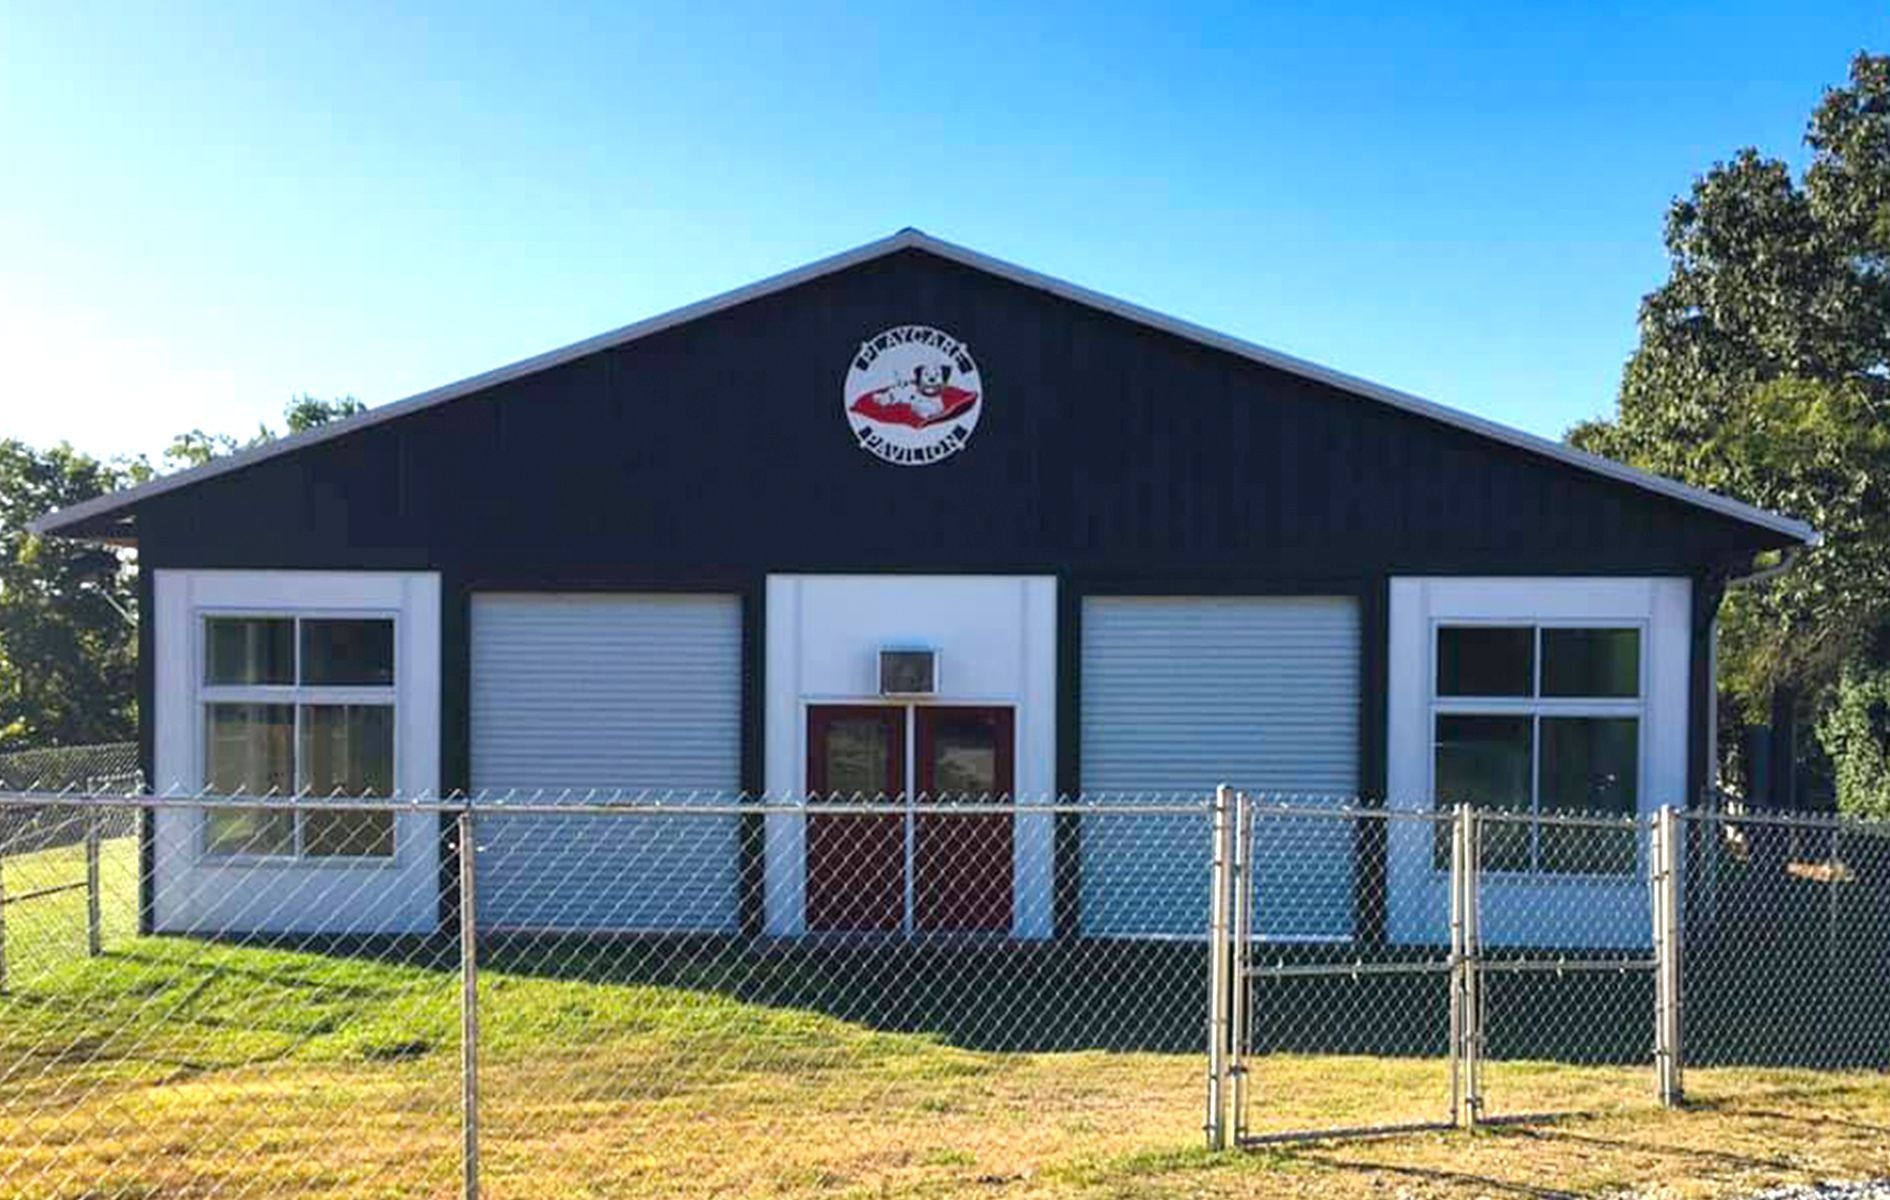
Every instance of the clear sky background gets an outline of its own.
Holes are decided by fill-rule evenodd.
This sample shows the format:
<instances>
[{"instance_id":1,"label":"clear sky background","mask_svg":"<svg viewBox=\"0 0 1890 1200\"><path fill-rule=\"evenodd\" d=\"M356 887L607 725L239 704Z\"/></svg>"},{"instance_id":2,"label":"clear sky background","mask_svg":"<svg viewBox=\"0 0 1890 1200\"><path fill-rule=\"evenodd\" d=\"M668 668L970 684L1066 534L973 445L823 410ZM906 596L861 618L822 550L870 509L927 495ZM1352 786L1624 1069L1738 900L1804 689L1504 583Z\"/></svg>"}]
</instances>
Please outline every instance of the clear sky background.
<instances>
[{"instance_id":1,"label":"clear sky background","mask_svg":"<svg viewBox=\"0 0 1890 1200\"><path fill-rule=\"evenodd\" d=\"M1639 298L1663 277L1662 214L1695 175L1745 144L1801 162L1804 119L1856 50L1890 48L1890 9L1876 2L1417 5L1113 5L713 3L535 6L240 3L0 3L0 434L112 453L158 450L180 429L246 432L300 392L384 403L740 285L910 225L1045 272L1546 435L1611 409Z\"/></svg>"}]
</instances>

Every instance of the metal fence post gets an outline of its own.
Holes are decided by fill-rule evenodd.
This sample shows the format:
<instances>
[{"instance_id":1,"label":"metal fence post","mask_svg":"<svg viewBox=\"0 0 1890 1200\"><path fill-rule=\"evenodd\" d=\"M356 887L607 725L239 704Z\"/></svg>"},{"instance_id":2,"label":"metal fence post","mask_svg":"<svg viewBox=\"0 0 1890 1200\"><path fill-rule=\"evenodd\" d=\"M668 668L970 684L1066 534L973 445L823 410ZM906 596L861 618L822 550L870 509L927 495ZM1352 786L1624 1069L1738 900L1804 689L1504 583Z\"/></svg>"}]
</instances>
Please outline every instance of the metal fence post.
<instances>
[{"instance_id":1,"label":"metal fence post","mask_svg":"<svg viewBox=\"0 0 1890 1200\"><path fill-rule=\"evenodd\" d=\"M1650 828L1651 908L1655 957L1655 1058L1657 1095L1662 1106L1676 1107L1683 1101L1682 986L1682 937L1680 917L1681 839L1677 811L1671 806L1660 807Z\"/></svg>"},{"instance_id":2,"label":"metal fence post","mask_svg":"<svg viewBox=\"0 0 1890 1200\"><path fill-rule=\"evenodd\" d=\"M475 845L473 812L467 807L456 816L459 863L459 928L461 985L462 1179L464 1200L479 1200L478 1080L477 935L475 888Z\"/></svg>"},{"instance_id":3,"label":"metal fence post","mask_svg":"<svg viewBox=\"0 0 1890 1200\"><path fill-rule=\"evenodd\" d=\"M1229 1026L1232 1123L1233 1143L1238 1146L1247 1133L1247 1060L1250 1036L1250 983L1249 976L1253 890L1253 848L1254 819L1246 792L1234 792L1233 845L1231 878L1232 898L1231 1009Z\"/></svg>"},{"instance_id":4,"label":"metal fence post","mask_svg":"<svg viewBox=\"0 0 1890 1200\"><path fill-rule=\"evenodd\" d=\"M1465 1039L1466 1071L1465 1115L1467 1127L1474 1127L1480 1119L1483 1107L1482 1072L1486 1042L1485 1003L1481 965L1481 852L1482 822L1475 806L1465 805L1465 927L1466 1035Z\"/></svg>"},{"instance_id":5,"label":"metal fence post","mask_svg":"<svg viewBox=\"0 0 1890 1200\"><path fill-rule=\"evenodd\" d=\"M1208 954L1208 1087L1205 1129L1209 1150L1220 1151L1227 1147L1226 1101L1228 1036L1230 1019L1229 958L1230 788L1221 784L1215 791L1211 816L1212 851L1211 855Z\"/></svg>"},{"instance_id":6,"label":"metal fence post","mask_svg":"<svg viewBox=\"0 0 1890 1200\"><path fill-rule=\"evenodd\" d=\"M102 953L102 906L100 856L101 846L101 810L91 809L86 814L85 859L87 903L87 943L89 956L98 958Z\"/></svg>"},{"instance_id":7,"label":"metal fence post","mask_svg":"<svg viewBox=\"0 0 1890 1200\"><path fill-rule=\"evenodd\" d=\"M1449 1015L1451 1123L1463 1128L1474 1128L1481 1105L1482 998L1477 967L1480 944L1478 901L1478 832L1475 812L1470 804L1456 804L1452 820L1450 891Z\"/></svg>"},{"instance_id":8,"label":"metal fence post","mask_svg":"<svg viewBox=\"0 0 1890 1200\"><path fill-rule=\"evenodd\" d=\"M4 871L5 859L4 847L0 845L0 995L4 995L8 988L7 934L6 914L7 902Z\"/></svg>"}]
</instances>

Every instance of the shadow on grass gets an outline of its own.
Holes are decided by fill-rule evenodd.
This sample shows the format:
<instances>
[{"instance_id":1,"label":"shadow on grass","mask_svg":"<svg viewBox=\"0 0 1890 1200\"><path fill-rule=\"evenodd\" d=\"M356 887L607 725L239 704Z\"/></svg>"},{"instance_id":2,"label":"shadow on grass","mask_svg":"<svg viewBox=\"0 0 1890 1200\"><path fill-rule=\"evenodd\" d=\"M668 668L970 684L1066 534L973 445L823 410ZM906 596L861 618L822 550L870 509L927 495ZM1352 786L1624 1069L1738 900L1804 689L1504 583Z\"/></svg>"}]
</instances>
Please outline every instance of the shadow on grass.
<instances>
[{"instance_id":1,"label":"shadow on grass","mask_svg":"<svg viewBox=\"0 0 1890 1200\"><path fill-rule=\"evenodd\" d=\"M490 976L602 985L653 987L713 995L745 1004L817 1013L876 1031L930 1035L962 1049L1015 1052L1087 1050L1204 1053L1207 957L1199 942L1066 938L1040 940L868 937L615 936L500 932L481 937L478 966ZM1443 974L1421 973L1270 979L1253 984L1254 1052L1440 1058L1447 1054L1448 994ZM1490 1059L1588 1065L1646 1066L1646 1027L1653 1000L1647 972L1495 978L1488 990ZM459 946L447 937L270 937L199 940L163 938L148 944L262 949L443 976L458 972ZM311 989L336 1006L344 1000L365 1005L412 984L287 958L249 963L224 960L203 967L263 988ZM1715 1065L1832 1067L1883 1055L1883 1048L1856 1046L1857 1054L1834 1057L1817 1043L1715 1046L1705 1036L1689 1039L1689 1053ZM1360 952L1354 947L1269 947L1268 961L1343 965ZM1436 953L1428 948L1389 948L1368 955L1378 961L1423 961ZM1707 999L1689 995L1690 1012Z\"/></svg>"},{"instance_id":2,"label":"shadow on grass","mask_svg":"<svg viewBox=\"0 0 1890 1200\"><path fill-rule=\"evenodd\" d=\"M291 1059L330 1036L346 1032L348 1048L365 1058L414 1058L416 1039L388 1018L400 998L415 993L416 974L388 969L384 958L394 947L357 945L322 959L282 952L285 947L177 938L145 939L90 959L77 959L8 993L0 1009L0 1077L48 1067L126 1063L159 1069L167 1080ZM394 960L432 968L419 976L444 1000L456 986L442 964L458 961L455 953Z\"/></svg>"}]
</instances>

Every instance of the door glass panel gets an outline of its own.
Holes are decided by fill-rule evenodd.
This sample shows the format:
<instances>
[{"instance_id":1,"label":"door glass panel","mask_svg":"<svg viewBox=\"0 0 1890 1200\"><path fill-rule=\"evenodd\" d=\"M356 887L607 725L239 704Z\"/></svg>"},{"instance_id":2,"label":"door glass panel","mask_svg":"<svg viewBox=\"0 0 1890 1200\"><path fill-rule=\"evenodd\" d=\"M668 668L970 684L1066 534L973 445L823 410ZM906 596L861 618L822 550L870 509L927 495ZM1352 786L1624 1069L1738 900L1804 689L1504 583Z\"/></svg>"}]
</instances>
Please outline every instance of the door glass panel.
<instances>
[{"instance_id":1,"label":"door glass panel","mask_svg":"<svg viewBox=\"0 0 1890 1200\"><path fill-rule=\"evenodd\" d=\"M932 736L932 783L936 797L966 800L995 799L1008 791L1008 786L998 779L997 729L989 719L947 717L934 720Z\"/></svg>"},{"instance_id":2,"label":"door glass panel","mask_svg":"<svg viewBox=\"0 0 1890 1200\"><path fill-rule=\"evenodd\" d=\"M875 798L895 796L903 791L903 781L890 778L891 758L887 743L893 726L879 716L834 717L827 722L823 748L824 786L827 798L871 800Z\"/></svg>"}]
</instances>

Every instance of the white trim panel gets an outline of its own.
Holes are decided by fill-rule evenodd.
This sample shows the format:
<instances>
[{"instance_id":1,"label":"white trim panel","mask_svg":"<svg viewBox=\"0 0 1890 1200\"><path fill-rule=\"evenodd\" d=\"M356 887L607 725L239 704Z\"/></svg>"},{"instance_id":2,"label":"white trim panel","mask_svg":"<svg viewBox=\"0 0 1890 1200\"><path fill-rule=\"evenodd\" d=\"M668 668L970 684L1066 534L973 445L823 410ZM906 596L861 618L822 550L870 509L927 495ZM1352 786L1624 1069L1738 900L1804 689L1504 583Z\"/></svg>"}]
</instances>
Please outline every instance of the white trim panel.
<instances>
[{"instance_id":1,"label":"white trim panel","mask_svg":"<svg viewBox=\"0 0 1890 1200\"><path fill-rule=\"evenodd\" d=\"M1392 810L1432 811L1434 631L1439 622L1632 625L1643 630L1640 813L1686 803L1690 681L1691 581L1684 578L1449 578L1399 577L1390 581L1387 729L1387 796ZM1484 875L1481 931L1487 944L1599 948L1645 947L1651 938L1643 843L1640 868L1631 876ZM1433 868L1430 822L1392 821L1389 842L1389 936L1396 943L1432 943L1446 934L1449 908L1447 877Z\"/></svg>"},{"instance_id":2,"label":"white trim panel","mask_svg":"<svg viewBox=\"0 0 1890 1200\"><path fill-rule=\"evenodd\" d=\"M395 765L398 792L411 797L435 793L438 785L440 663L440 583L435 573L295 571L159 570L154 572L154 789L196 791L203 783L198 683L201 673L199 624L203 616L218 612L394 615L396 702ZM438 908L438 817L431 812L396 816L394 857L385 861L354 860L337 864L303 859L218 859L200 854L202 813L161 811L154 816L154 925L159 932L425 933L436 929Z\"/></svg>"},{"instance_id":3,"label":"white trim panel","mask_svg":"<svg viewBox=\"0 0 1890 1200\"><path fill-rule=\"evenodd\" d=\"M1056 785L1056 581L1049 576L771 575L766 582L766 788L773 798L805 793L806 709L809 704L911 703L910 697L886 701L877 694L877 652L883 645L920 646L937 649L939 693L921 703L1009 705L1015 709L1015 785L1018 804L1049 801ZM1054 823L1050 814L1017 816L1014 841L1013 936L1048 937L1052 931ZM804 933L805 818L772 812L766 819L766 929L778 937Z\"/></svg>"}]
</instances>

